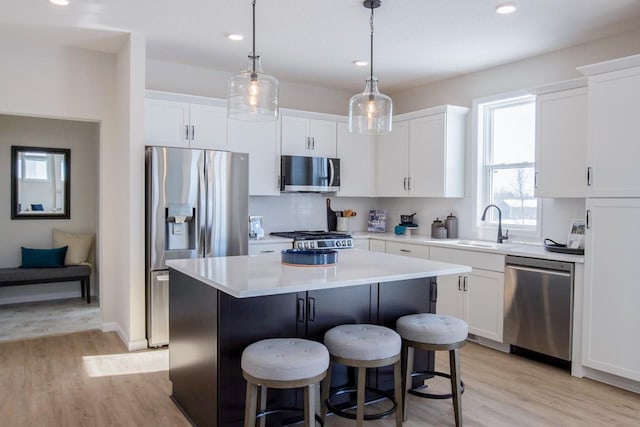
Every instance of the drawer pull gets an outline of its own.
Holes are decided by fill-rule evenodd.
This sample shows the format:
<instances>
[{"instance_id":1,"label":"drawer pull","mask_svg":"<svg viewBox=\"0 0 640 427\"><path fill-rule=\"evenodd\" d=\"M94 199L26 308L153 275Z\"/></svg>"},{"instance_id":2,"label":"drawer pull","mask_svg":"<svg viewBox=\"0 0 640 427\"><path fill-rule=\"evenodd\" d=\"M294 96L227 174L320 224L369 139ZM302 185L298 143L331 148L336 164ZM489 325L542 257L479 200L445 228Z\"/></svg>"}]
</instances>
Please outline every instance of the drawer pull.
<instances>
[{"instance_id":1,"label":"drawer pull","mask_svg":"<svg viewBox=\"0 0 640 427\"><path fill-rule=\"evenodd\" d=\"M405 249L400 249L400 252L411 253L411 250Z\"/></svg>"}]
</instances>

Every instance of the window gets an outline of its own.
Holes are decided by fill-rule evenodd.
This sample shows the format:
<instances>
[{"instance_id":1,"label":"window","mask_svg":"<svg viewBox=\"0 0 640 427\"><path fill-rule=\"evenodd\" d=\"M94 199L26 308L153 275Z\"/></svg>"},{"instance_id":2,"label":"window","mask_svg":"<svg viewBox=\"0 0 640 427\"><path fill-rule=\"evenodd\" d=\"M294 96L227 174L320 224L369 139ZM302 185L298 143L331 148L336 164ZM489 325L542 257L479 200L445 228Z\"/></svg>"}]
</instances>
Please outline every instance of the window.
<instances>
[{"instance_id":1,"label":"window","mask_svg":"<svg viewBox=\"0 0 640 427\"><path fill-rule=\"evenodd\" d=\"M18 165L18 175L20 179L31 181L49 181L48 164L47 153L29 152L25 152L21 162Z\"/></svg>"},{"instance_id":2,"label":"window","mask_svg":"<svg viewBox=\"0 0 640 427\"><path fill-rule=\"evenodd\" d=\"M478 174L478 209L481 215L485 207L490 204L498 206L502 213L502 224L511 230L530 231L538 231L538 202L534 195L535 161L535 98L531 96L519 96L519 97L504 99L478 104L479 167ZM498 211L492 208L487 212L486 223L479 222L479 226L498 223Z\"/></svg>"}]
</instances>

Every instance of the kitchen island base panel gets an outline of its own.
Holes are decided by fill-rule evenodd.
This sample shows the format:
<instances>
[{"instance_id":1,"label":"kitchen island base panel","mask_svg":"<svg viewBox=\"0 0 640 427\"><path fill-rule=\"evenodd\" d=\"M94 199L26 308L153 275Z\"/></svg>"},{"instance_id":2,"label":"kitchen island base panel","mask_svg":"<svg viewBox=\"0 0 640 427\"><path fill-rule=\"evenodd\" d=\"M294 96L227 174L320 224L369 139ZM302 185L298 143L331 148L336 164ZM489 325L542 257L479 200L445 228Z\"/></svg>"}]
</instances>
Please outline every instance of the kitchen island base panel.
<instances>
[{"instance_id":1,"label":"kitchen island base panel","mask_svg":"<svg viewBox=\"0 0 640 427\"><path fill-rule=\"evenodd\" d=\"M173 389L172 399L196 426L243 426L246 383L243 378L240 363L242 351L251 343L267 338L296 337L311 339L321 342L325 332L335 326L347 323L376 323L395 328L396 318L407 314L434 311L435 304L431 298L436 278L411 279L402 281L245 298L235 298L176 270L170 269L170 332L170 378ZM290 390L269 390L268 407L303 407L303 389ZM379 368L368 375L368 386L393 391L392 369ZM333 369L331 383L338 385L347 383L355 377L353 369ZM429 353L415 363L418 370L433 370L433 357ZM283 415L276 414L267 418L267 426L279 425L285 420Z\"/></svg>"}]
</instances>

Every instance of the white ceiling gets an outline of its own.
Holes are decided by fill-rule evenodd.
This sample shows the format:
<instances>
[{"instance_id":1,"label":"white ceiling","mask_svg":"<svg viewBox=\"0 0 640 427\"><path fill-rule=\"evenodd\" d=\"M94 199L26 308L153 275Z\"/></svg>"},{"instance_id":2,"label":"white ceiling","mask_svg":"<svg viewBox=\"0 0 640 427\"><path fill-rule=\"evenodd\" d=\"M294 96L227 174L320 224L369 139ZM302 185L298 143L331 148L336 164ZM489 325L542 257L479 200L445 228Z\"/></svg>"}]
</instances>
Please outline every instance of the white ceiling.
<instances>
[{"instance_id":1,"label":"white ceiling","mask_svg":"<svg viewBox=\"0 0 640 427\"><path fill-rule=\"evenodd\" d=\"M496 15L495 6L504 0L382 0L382 7L375 10L375 43L374 72L379 78L382 92L391 92L521 59L635 29L640 28L640 0L518 0L518 12L511 15ZM251 0L71 0L68 7L53 6L46 0L0 0L0 38L26 38L110 52L116 51L124 39L122 32L134 31L144 33L147 41L147 57L232 72L241 70L251 49ZM261 54L264 71L284 80L355 91L362 90L369 69L352 66L352 60L369 58L369 10L364 8L361 0L257 0L257 51ZM232 32L245 34L245 41L231 42L224 35Z\"/></svg>"}]
</instances>

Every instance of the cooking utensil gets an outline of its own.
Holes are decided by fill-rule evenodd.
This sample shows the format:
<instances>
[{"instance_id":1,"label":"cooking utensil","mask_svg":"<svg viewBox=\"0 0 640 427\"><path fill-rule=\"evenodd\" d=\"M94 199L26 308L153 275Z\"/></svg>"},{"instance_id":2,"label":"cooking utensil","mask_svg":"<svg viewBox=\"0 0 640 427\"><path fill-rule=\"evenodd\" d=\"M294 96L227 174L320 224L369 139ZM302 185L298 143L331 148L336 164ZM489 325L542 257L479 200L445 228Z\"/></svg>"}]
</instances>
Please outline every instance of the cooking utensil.
<instances>
[{"instance_id":1,"label":"cooking utensil","mask_svg":"<svg viewBox=\"0 0 640 427\"><path fill-rule=\"evenodd\" d=\"M331 201L328 197L326 200L327 212L327 227L328 231L336 231L337 229L337 216L336 212L331 209Z\"/></svg>"},{"instance_id":2,"label":"cooking utensil","mask_svg":"<svg viewBox=\"0 0 640 427\"><path fill-rule=\"evenodd\" d=\"M415 213L414 213L410 215L401 215L401 225L409 224L413 224L413 217L417 214Z\"/></svg>"}]
</instances>

